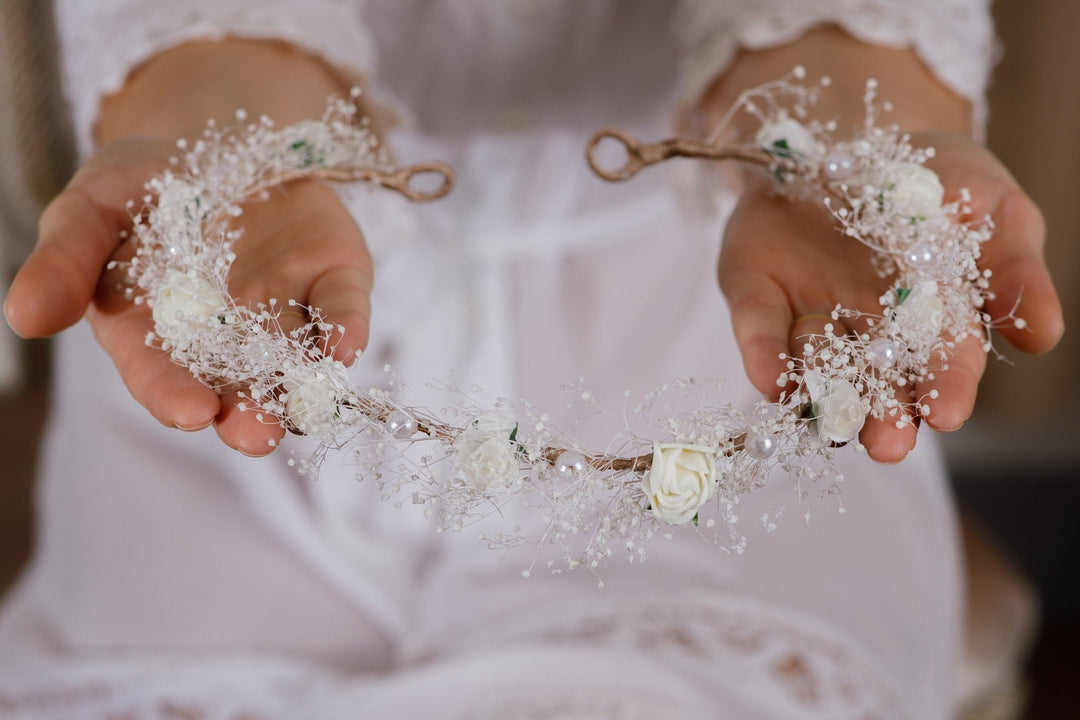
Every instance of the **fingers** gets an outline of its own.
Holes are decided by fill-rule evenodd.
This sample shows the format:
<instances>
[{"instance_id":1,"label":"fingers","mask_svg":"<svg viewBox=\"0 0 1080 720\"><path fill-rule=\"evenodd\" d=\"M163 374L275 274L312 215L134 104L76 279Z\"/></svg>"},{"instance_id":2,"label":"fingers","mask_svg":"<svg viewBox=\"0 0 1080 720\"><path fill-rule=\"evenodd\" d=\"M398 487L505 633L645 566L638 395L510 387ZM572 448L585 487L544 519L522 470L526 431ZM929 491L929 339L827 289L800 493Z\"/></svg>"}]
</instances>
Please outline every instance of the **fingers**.
<instances>
[{"instance_id":1,"label":"fingers","mask_svg":"<svg viewBox=\"0 0 1080 720\"><path fill-rule=\"evenodd\" d=\"M890 464L899 463L916 445L918 423L906 423L901 427L897 426L898 417L888 416L879 420L867 415L866 421L859 435L859 439L865 448L870 458L878 462ZM817 348L806 346L814 344L812 338L824 336L826 325L832 325L836 335L854 330L833 319L826 313L812 313L799 316L793 322L790 329L791 355L804 357L813 353ZM907 402L909 393L897 387L897 395Z\"/></svg>"},{"instance_id":2,"label":"fingers","mask_svg":"<svg viewBox=\"0 0 1080 720\"><path fill-rule=\"evenodd\" d=\"M77 172L68 185L46 208L39 222L38 245L13 280L4 308L9 323L16 332L25 337L38 337L53 334L80 320L92 298L101 272L118 245L120 231L131 226L126 202L145 193L143 182L167 163L172 146L163 140L134 139L109 146Z\"/></svg>"},{"instance_id":3,"label":"fingers","mask_svg":"<svg viewBox=\"0 0 1080 720\"><path fill-rule=\"evenodd\" d=\"M98 341L111 356L130 394L164 425L190 431L205 428L213 422L220 409L220 404L216 393L196 380L188 370L172 363L164 351L146 345L145 338L152 325L149 312L142 306L132 306L124 311L107 316L96 308L91 308L88 315Z\"/></svg>"},{"instance_id":4,"label":"fingers","mask_svg":"<svg viewBox=\"0 0 1080 720\"><path fill-rule=\"evenodd\" d=\"M743 361L747 375L754 387L772 401L777 401L784 388L776 381L786 369L786 361L780 356L790 353L789 335L791 331L793 318L786 296L781 288L769 279L756 273L744 272L721 263L720 283L729 305L733 330Z\"/></svg>"},{"instance_id":5,"label":"fingers","mask_svg":"<svg viewBox=\"0 0 1080 720\"><path fill-rule=\"evenodd\" d=\"M285 432L283 427L276 417L265 414L252 406L250 400L246 403L244 411L239 408L245 400L233 392L224 394L221 399L221 411L216 418L215 429L220 439L228 446L250 457L260 457L271 453L283 437Z\"/></svg>"},{"instance_id":6,"label":"fingers","mask_svg":"<svg viewBox=\"0 0 1080 720\"><path fill-rule=\"evenodd\" d=\"M972 193L972 215L976 218L989 214L995 223L994 236L984 245L979 265L992 271L991 288L996 297L988 302L986 309L994 319L1007 318L1013 310L1024 321L1019 328L1003 321L999 330L1009 343L1026 352L1039 353L1048 351L1058 342L1065 330L1061 306L1044 259L1046 226L1038 207L1021 189L1015 179L992 153L964 137L945 133L924 133L918 137L938 151L931 164L953 195L966 186Z\"/></svg>"},{"instance_id":7,"label":"fingers","mask_svg":"<svg viewBox=\"0 0 1080 720\"><path fill-rule=\"evenodd\" d=\"M321 275L312 286L310 294L310 304L321 309L328 320L344 328L343 335L329 339L334 345L333 358L349 365L356 359L357 353L365 348L367 344L371 318L370 296L372 285L372 274L369 265L362 267L337 267Z\"/></svg>"},{"instance_id":8,"label":"fingers","mask_svg":"<svg viewBox=\"0 0 1080 720\"><path fill-rule=\"evenodd\" d=\"M907 424L903 427L896 427L897 418L889 417L882 419L868 418L860 433L859 439L865 448L870 458L878 463L895 464L901 462L915 446L917 440L918 424L915 422Z\"/></svg>"},{"instance_id":9,"label":"fingers","mask_svg":"<svg viewBox=\"0 0 1080 720\"><path fill-rule=\"evenodd\" d=\"M930 412L925 419L933 429L941 431L954 431L960 428L973 412L979 384L987 363L987 358L980 336L976 334L966 339L955 347L947 361L948 369L937 372L933 380L926 381L925 386L919 388L920 393L927 393L932 389L937 391L937 398L923 396L921 402L929 406Z\"/></svg>"},{"instance_id":10,"label":"fingers","mask_svg":"<svg viewBox=\"0 0 1080 720\"><path fill-rule=\"evenodd\" d=\"M1007 321L998 330L1011 345L1025 352L1040 353L1053 349L1065 331L1062 307L1044 260L1045 223L1039 210L1030 199L1017 188L1002 195L992 214L996 226L995 235L986 246L985 264L993 273L989 281L996 297L987 303L987 310L994 319L1007 317L1012 312L1023 321L1019 327Z\"/></svg>"},{"instance_id":11,"label":"fingers","mask_svg":"<svg viewBox=\"0 0 1080 720\"><path fill-rule=\"evenodd\" d=\"M118 214L98 207L91 197L75 186L64 191L45 210L39 223L39 240L36 248L13 280L5 305L5 313L12 328L22 337L40 337L54 334L80 320L93 296L100 272L118 243L121 226Z\"/></svg>"}]
</instances>

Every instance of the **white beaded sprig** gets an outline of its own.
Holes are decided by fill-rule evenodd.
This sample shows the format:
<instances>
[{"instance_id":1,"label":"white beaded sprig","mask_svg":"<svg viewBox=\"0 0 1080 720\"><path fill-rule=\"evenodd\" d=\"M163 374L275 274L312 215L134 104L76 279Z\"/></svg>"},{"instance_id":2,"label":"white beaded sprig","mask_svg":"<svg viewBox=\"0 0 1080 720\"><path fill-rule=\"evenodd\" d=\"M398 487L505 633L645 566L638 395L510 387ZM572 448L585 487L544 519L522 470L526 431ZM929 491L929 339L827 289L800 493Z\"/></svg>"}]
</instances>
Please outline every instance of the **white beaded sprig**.
<instances>
[{"instance_id":1,"label":"white beaded sprig","mask_svg":"<svg viewBox=\"0 0 1080 720\"><path fill-rule=\"evenodd\" d=\"M385 388L351 389L344 364L332 358L333 340L341 331L313 308L284 303L307 313L309 322L285 333L278 321L284 305L276 300L250 309L233 301L226 289L239 231L231 228L242 202L292 178L369 179L424 200L449 190L450 169L432 163L395 171L349 101L332 100L324 120L275 129L269 119L223 131L211 126L193 146L180 143L173 170L149 181L141 209L133 205L135 256L127 268L132 299L152 307L156 329L146 342L161 347L210 387L242 392L247 410L314 439L319 449L311 456L289 461L303 474L314 473L328 448L350 450L363 478L377 484L386 500L422 504L438 530L459 530L483 518L503 517L502 527L485 523L480 538L492 549L554 545L562 556L547 562L550 569L595 568L617 551L640 559L645 541L677 524L710 528L714 541L740 552L745 542L736 525L739 500L777 471L832 496L844 480L831 466L835 447L854 442L867 417L893 420L899 427L928 412L927 397L900 397L942 369L956 343L994 324L982 309L990 294L988 273L978 268L979 249L994 229L988 217L967 222L969 195L945 204L941 182L924 164L933 150L915 148L896 127L878 127L873 83L867 86L867 123L850 139L832 140L832 125L805 120L819 89L784 79L745 94L736 108L756 115L762 124L753 142L730 146L681 140L645 145L619 130L603 130L589 142L589 162L605 179L624 180L646 166L677 155L748 161L766 167L777 193L796 199L817 199L827 207L845 234L873 249L872 269L891 283L876 312L836 307L831 318L864 317L867 331L838 334L833 324L806 340L803 354L790 358L778 384L788 389L778 403L761 402L748 412L716 400L722 385L674 379L617 414L599 407L582 380L566 386L581 416L603 416L612 420L611 442L602 450L583 446L571 428L554 427L545 411L526 401L488 400L480 388L442 387L454 401L438 412L408 400L409 392L388 369ZM613 138L626 146L628 163L617 170L604 169L592 154L599 143ZM439 191L423 196L408 186L416 172L440 172L447 179ZM652 429L653 438L631 429L630 417ZM997 322L1023 322L1011 315Z\"/></svg>"}]
</instances>

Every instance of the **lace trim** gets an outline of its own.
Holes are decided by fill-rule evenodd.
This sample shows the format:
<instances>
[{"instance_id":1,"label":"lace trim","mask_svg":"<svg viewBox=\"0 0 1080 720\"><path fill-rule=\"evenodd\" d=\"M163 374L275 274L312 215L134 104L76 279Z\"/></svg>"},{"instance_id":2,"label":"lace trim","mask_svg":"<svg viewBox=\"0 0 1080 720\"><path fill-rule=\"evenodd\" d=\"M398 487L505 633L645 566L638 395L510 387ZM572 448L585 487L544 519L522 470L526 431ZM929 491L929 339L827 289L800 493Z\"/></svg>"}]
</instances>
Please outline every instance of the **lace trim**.
<instances>
[{"instance_id":1,"label":"lace trim","mask_svg":"<svg viewBox=\"0 0 1080 720\"><path fill-rule=\"evenodd\" d=\"M397 679L341 676L313 665L261 656L237 656L222 659L133 657L109 663L86 663L33 675L33 681L0 680L0 714L30 720L63 717L189 718L201 720L232 718L354 717L363 707L408 704L416 693L435 693L447 719L486 720L520 718L665 719L699 717L700 708L725 707L737 717L780 717L805 720L875 720L933 716L902 706L899 693L856 645L814 620L739 599L697 593L591 606L568 616L564 606L548 612L516 612L503 623L489 622L443 655L444 660L413 668Z\"/></svg>"},{"instance_id":2,"label":"lace trim","mask_svg":"<svg viewBox=\"0 0 1080 720\"><path fill-rule=\"evenodd\" d=\"M304 708L315 711L325 698L342 693L347 684L343 679L323 669L302 663L263 657L250 657L188 661L166 660L140 655L125 661L82 664L36 672L33 677L0 681L0 715L25 720L79 717L178 720L269 720L273 718L322 717L318 712L306 713ZM354 689L359 689L361 683L353 682Z\"/></svg>"},{"instance_id":3,"label":"lace trim","mask_svg":"<svg viewBox=\"0 0 1080 720\"><path fill-rule=\"evenodd\" d=\"M859 40L894 47L912 47L943 83L973 104L973 128L978 137L984 136L987 112L985 93L992 65L998 54L988 0L907 0L900 2L869 0L760 0L750 9L737 3L717 3L706 0L685 0L675 20L674 31L684 49L678 116L687 119L716 78L727 68L740 48L761 49L791 42L816 25L837 24Z\"/></svg>"},{"instance_id":4,"label":"lace trim","mask_svg":"<svg viewBox=\"0 0 1080 720\"><path fill-rule=\"evenodd\" d=\"M89 3L78 0L57 0L57 20L64 56L62 60L66 93L71 104L80 155L85 158L94 148L92 133L99 109L99 100L120 90L129 74L142 62L160 52L192 40L216 40L229 37L280 39L321 57L359 83L374 70L374 41L359 19L355 4L338 0L308 0L298 13L296 3L289 0L261 0L257 3L222 0L148 0L138 3L120 1Z\"/></svg>"},{"instance_id":5,"label":"lace trim","mask_svg":"<svg viewBox=\"0 0 1080 720\"><path fill-rule=\"evenodd\" d=\"M689 674L700 672L703 677L729 678L728 682L719 681L715 684L769 708L779 717L876 719L908 717L901 709L900 694L857 646L832 628L792 612L738 599L697 593L654 599L604 603L569 617L564 607L547 614L541 612L517 613L503 626L489 624L456 646L477 653L501 647L529 645L580 646L657 657L666 668L676 664Z\"/></svg>"}]
</instances>

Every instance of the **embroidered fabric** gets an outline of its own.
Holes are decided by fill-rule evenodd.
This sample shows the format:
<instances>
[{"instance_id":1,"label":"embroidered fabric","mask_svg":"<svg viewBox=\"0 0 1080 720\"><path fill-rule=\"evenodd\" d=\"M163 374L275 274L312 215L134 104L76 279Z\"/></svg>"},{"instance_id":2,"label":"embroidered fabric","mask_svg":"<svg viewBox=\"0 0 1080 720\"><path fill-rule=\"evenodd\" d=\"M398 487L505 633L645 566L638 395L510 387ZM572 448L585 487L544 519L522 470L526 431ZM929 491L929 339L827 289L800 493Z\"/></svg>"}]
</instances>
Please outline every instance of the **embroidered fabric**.
<instances>
[{"instance_id":1,"label":"embroidered fabric","mask_svg":"<svg viewBox=\"0 0 1080 720\"><path fill-rule=\"evenodd\" d=\"M564 608L556 612L518 617L503 625L490 625L456 644L464 652L490 651L500 647L533 645L601 648L613 657L638 654L685 675L724 687L721 695L728 705L755 707L751 716L815 718L888 718L905 716L897 693L853 643L813 619L794 612L722 594L702 593L617 601L568 613Z\"/></svg>"},{"instance_id":2,"label":"embroidered fabric","mask_svg":"<svg viewBox=\"0 0 1080 720\"><path fill-rule=\"evenodd\" d=\"M998 50L989 12L989 0L912 0L904 2L881 2L877 0L824 0L806 3L800 0L761 0L757 2L713 2L709 0L685 0L673 27L684 49L680 105L683 111L692 108L741 48L761 49L789 42L816 25L837 24L854 36L869 43L898 47L911 46L945 85L973 103L973 128L980 137L984 133L987 109L984 94Z\"/></svg>"},{"instance_id":3,"label":"embroidered fabric","mask_svg":"<svg viewBox=\"0 0 1080 720\"><path fill-rule=\"evenodd\" d=\"M65 717L188 718L203 720L295 718L419 717L435 706L446 720L575 719L698 718L722 709L736 718L879 719L908 717L896 692L855 647L811 619L726 596L681 596L618 603L568 616L560 611L487 628L443 656L400 670L393 681L343 675L303 662L259 655L185 659L141 655L49 673L19 686L0 682L0 708L7 717L34 720Z\"/></svg>"}]
</instances>

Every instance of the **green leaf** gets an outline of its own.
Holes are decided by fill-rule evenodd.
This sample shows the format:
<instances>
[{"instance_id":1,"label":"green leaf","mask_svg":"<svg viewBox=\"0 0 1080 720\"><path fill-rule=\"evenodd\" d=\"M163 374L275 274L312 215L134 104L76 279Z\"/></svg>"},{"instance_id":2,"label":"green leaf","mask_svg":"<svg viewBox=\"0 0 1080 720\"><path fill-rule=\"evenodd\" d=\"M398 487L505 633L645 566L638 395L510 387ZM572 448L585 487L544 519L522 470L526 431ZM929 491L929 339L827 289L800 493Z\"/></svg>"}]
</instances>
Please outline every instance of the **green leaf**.
<instances>
[{"instance_id":1,"label":"green leaf","mask_svg":"<svg viewBox=\"0 0 1080 720\"><path fill-rule=\"evenodd\" d=\"M793 151L785 138L782 138L773 142L770 148L766 148L767 152L780 157L794 159L797 154Z\"/></svg>"},{"instance_id":2,"label":"green leaf","mask_svg":"<svg viewBox=\"0 0 1080 720\"><path fill-rule=\"evenodd\" d=\"M695 514L692 519L692 522L695 527L699 527L699 515Z\"/></svg>"},{"instance_id":3,"label":"green leaf","mask_svg":"<svg viewBox=\"0 0 1080 720\"><path fill-rule=\"evenodd\" d=\"M517 434L519 429L519 424L515 422L515 426L511 432L508 439L512 442L516 442L517 438Z\"/></svg>"},{"instance_id":4,"label":"green leaf","mask_svg":"<svg viewBox=\"0 0 1080 720\"><path fill-rule=\"evenodd\" d=\"M293 150L299 150L307 145L307 140L301 139L292 143L289 147Z\"/></svg>"},{"instance_id":5,"label":"green leaf","mask_svg":"<svg viewBox=\"0 0 1080 720\"><path fill-rule=\"evenodd\" d=\"M897 299L897 305L901 305L911 293L911 289L902 287L896 289Z\"/></svg>"}]
</instances>

